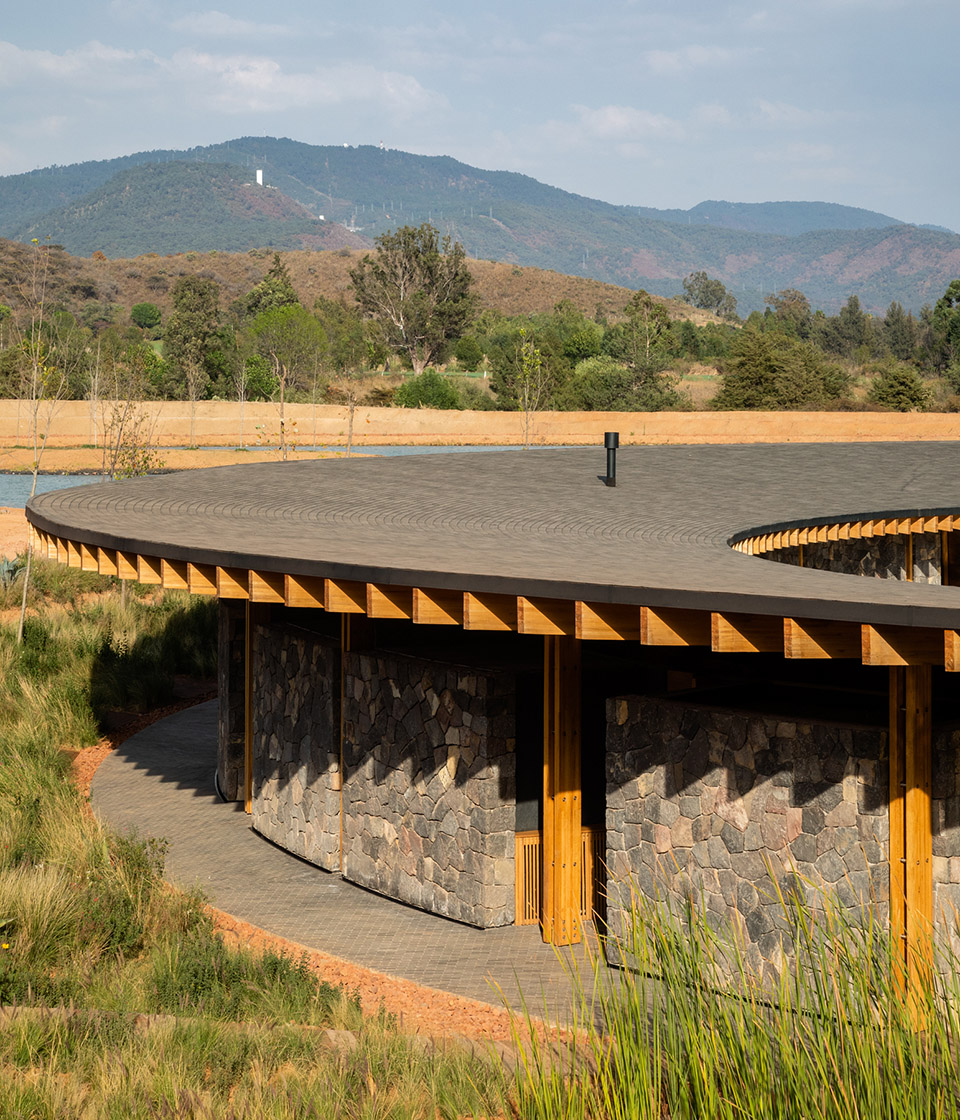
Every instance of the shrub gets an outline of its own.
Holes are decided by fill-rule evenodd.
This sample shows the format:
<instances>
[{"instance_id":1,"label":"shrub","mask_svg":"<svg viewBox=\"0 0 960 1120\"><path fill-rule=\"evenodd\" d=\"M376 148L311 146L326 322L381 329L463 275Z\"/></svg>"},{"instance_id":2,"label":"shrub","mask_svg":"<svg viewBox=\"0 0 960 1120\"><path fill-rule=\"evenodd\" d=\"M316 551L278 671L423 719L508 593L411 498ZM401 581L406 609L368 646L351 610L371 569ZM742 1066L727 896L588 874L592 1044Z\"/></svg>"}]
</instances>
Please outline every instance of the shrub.
<instances>
[{"instance_id":1,"label":"shrub","mask_svg":"<svg viewBox=\"0 0 960 1120\"><path fill-rule=\"evenodd\" d=\"M905 412L923 410L929 402L930 395L916 369L907 363L891 361L884 365L870 387L868 396L871 401L892 410Z\"/></svg>"},{"instance_id":2,"label":"shrub","mask_svg":"<svg viewBox=\"0 0 960 1120\"><path fill-rule=\"evenodd\" d=\"M398 387L393 398L394 406L410 408L455 409L462 409L462 403L455 387L444 377L431 368L427 368L423 373L408 380Z\"/></svg>"}]
</instances>

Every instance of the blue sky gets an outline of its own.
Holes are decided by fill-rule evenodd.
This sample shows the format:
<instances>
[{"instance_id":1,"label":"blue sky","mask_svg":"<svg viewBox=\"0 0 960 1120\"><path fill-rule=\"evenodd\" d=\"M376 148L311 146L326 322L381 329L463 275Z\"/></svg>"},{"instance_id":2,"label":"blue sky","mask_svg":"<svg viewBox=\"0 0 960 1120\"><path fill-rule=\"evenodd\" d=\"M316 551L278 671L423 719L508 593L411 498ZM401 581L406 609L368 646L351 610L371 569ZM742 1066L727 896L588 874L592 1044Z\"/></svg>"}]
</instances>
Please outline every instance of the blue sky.
<instances>
[{"instance_id":1,"label":"blue sky","mask_svg":"<svg viewBox=\"0 0 960 1120\"><path fill-rule=\"evenodd\" d=\"M960 19L958 0L772 0L768 2L597 0L592 4L537 0L460 5L416 0L400 5L379 0L227 2L208 8L180 0L51 0L17 5L0 23L0 174L163 147L188 147L246 135L287 136L310 143L370 143L428 154L447 154L483 168L518 170L561 188L616 203L685 208L702 201L822 200L864 206L910 222L942 224L960 232L960 147L955 136L958 99L955 65Z\"/></svg>"}]
</instances>

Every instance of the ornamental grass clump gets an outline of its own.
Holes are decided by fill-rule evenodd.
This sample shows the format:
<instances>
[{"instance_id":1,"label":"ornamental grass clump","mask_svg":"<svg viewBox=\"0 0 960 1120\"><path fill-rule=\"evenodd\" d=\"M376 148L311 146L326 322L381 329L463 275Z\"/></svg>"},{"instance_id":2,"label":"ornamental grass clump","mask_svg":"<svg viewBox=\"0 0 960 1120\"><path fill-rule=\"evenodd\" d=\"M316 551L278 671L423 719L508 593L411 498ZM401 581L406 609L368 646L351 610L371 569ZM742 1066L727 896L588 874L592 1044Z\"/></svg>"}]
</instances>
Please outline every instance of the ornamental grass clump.
<instances>
[{"instance_id":1,"label":"ornamental grass clump","mask_svg":"<svg viewBox=\"0 0 960 1120\"><path fill-rule=\"evenodd\" d=\"M960 959L945 941L932 946L928 957L903 963L897 941L867 912L856 916L828 896L809 892L780 897L784 920L784 954L777 969L750 967L746 946L734 928L719 927L691 902L683 911L639 898L620 939L607 944L607 953L620 968L611 974L597 953L587 976L573 975L580 999L564 1052L559 1061L541 1044L535 1047L511 1089L523 1120L542 1117L772 1120L960 1117ZM914 973L905 996L906 971Z\"/></svg>"}]
</instances>

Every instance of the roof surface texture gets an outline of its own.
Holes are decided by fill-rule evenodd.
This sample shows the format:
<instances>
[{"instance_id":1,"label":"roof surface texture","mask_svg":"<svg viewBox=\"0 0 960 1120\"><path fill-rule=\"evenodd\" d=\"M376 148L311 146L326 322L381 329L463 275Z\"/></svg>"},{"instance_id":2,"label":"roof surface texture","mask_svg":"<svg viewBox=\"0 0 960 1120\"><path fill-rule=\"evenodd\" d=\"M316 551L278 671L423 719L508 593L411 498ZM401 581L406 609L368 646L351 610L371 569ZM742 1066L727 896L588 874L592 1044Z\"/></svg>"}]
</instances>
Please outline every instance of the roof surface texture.
<instances>
[{"instance_id":1,"label":"roof surface texture","mask_svg":"<svg viewBox=\"0 0 960 1120\"><path fill-rule=\"evenodd\" d=\"M960 589L867 578L793 567L732 551L730 541L751 531L897 515L960 513L960 443L626 447L619 450L616 489L601 484L605 463L603 447L289 462L209 469L73 488L34 497L26 511L37 528L82 543L195 563L391 584L569 599L939 627L960 627Z\"/></svg>"}]
</instances>

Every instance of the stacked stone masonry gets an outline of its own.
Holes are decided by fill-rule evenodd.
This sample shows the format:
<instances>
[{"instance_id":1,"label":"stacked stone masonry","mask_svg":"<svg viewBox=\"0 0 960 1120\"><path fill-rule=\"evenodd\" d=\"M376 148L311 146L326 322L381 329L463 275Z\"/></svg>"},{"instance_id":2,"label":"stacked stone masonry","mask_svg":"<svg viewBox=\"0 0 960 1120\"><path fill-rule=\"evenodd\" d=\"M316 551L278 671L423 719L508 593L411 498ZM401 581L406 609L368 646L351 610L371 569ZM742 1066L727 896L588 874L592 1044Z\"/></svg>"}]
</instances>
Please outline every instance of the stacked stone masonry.
<instances>
[{"instance_id":1,"label":"stacked stone masonry","mask_svg":"<svg viewBox=\"0 0 960 1120\"><path fill-rule=\"evenodd\" d=\"M514 921L515 717L515 681L511 675L434 663L410 657L381 653L350 653L345 657L343 877L399 900L478 927L504 926Z\"/></svg>"},{"instance_id":2,"label":"stacked stone masonry","mask_svg":"<svg viewBox=\"0 0 960 1120\"><path fill-rule=\"evenodd\" d=\"M253 635L254 692L253 781L252 824L257 831L280 846L327 870L338 870L340 862L340 643L289 627L257 625Z\"/></svg>"},{"instance_id":3,"label":"stacked stone masonry","mask_svg":"<svg viewBox=\"0 0 960 1120\"><path fill-rule=\"evenodd\" d=\"M800 889L813 904L820 889L832 893L844 907L862 911L868 904L882 923L889 921L888 734L880 729L771 718L640 697L622 697L607 702L607 824L608 916L613 933L624 931L631 888L650 899L681 901L692 894L715 923L733 922L747 942L751 963L776 965L791 947L780 895ZM960 890L960 731L937 734L934 745L934 909L940 931L954 937Z\"/></svg>"},{"instance_id":4,"label":"stacked stone masonry","mask_svg":"<svg viewBox=\"0 0 960 1120\"><path fill-rule=\"evenodd\" d=\"M801 563L806 568L870 577L907 580L908 555L913 559L909 578L916 583L940 585L941 581L941 536L936 533L885 536L821 542L777 550L765 554L766 558L782 563L797 565Z\"/></svg>"}]
</instances>

